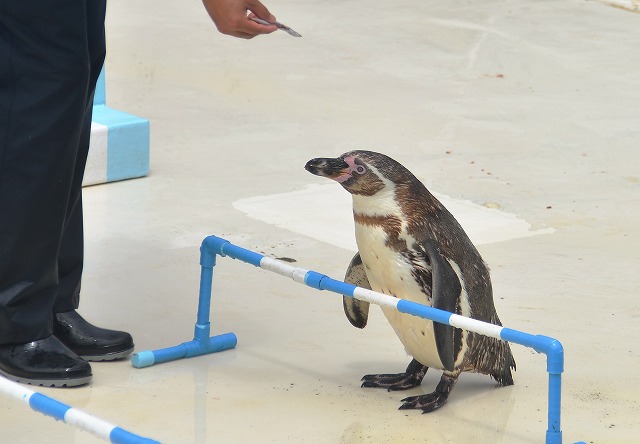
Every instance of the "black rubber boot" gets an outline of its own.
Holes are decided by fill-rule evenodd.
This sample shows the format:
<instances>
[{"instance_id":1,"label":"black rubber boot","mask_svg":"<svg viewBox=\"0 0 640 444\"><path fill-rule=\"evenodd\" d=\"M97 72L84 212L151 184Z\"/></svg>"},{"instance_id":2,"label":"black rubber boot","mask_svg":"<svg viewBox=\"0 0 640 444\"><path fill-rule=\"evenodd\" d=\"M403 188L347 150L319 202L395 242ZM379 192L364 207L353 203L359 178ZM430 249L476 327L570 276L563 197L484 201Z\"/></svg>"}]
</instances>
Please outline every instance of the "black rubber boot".
<instances>
[{"instance_id":1,"label":"black rubber boot","mask_svg":"<svg viewBox=\"0 0 640 444\"><path fill-rule=\"evenodd\" d=\"M58 338L68 347L86 361L102 361L120 359L129 356L135 347L131 335L125 332L105 329L94 326L81 317L75 310L66 312L54 314L53 333Z\"/></svg>"},{"instance_id":2,"label":"black rubber boot","mask_svg":"<svg viewBox=\"0 0 640 444\"><path fill-rule=\"evenodd\" d=\"M92 374L90 365L52 335L46 338L24 344L0 345L0 374L13 381L47 387L71 387L86 384L91 381Z\"/></svg>"}]
</instances>

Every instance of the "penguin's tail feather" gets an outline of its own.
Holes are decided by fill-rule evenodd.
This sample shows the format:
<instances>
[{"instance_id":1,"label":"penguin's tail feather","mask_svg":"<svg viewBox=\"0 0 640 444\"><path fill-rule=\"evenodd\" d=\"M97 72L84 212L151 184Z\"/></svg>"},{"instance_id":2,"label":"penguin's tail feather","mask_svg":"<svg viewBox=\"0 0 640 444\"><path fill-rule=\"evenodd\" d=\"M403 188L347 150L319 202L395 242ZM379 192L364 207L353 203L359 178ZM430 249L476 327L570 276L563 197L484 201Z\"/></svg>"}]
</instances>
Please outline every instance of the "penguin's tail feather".
<instances>
[{"instance_id":1,"label":"penguin's tail feather","mask_svg":"<svg viewBox=\"0 0 640 444\"><path fill-rule=\"evenodd\" d=\"M501 361L502 363L501 368L498 372L490 373L490 376L497 381L500 386L506 386L513 385L514 383L512 375L512 369L516 371L516 363L511 351L509 343L503 341L499 341L499 346L501 349L497 355L501 358L497 360L498 366Z\"/></svg>"},{"instance_id":2,"label":"penguin's tail feather","mask_svg":"<svg viewBox=\"0 0 640 444\"><path fill-rule=\"evenodd\" d=\"M515 384L511 372L516 370L516 363L511 350L510 344L506 341L474 333L472 335L470 343L471 347L470 360L475 371L480 373L489 375L501 386L507 386ZM502 325L496 313L490 318L489 322L498 325Z\"/></svg>"}]
</instances>

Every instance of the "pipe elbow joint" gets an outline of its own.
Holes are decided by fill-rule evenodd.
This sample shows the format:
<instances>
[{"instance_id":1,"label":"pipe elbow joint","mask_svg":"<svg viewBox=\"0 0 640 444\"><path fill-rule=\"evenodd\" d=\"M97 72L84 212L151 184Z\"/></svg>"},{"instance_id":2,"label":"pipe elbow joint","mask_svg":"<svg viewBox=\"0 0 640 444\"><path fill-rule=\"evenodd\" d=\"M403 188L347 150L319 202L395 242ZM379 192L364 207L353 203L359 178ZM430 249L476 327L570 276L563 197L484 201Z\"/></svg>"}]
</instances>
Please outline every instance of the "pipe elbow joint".
<instances>
[{"instance_id":1,"label":"pipe elbow joint","mask_svg":"<svg viewBox=\"0 0 640 444\"><path fill-rule=\"evenodd\" d=\"M225 256L223 249L225 245L231 243L226 240L213 235L210 235L204 239L202 243L200 248L201 256L201 265L205 267L211 267L215 266L216 260L216 255Z\"/></svg>"},{"instance_id":2,"label":"pipe elbow joint","mask_svg":"<svg viewBox=\"0 0 640 444\"><path fill-rule=\"evenodd\" d=\"M541 335L536 335L539 340L538 345L535 349L536 351L547 355L547 371L550 373L559 374L563 372L564 368L564 350L561 342L553 338Z\"/></svg>"}]
</instances>

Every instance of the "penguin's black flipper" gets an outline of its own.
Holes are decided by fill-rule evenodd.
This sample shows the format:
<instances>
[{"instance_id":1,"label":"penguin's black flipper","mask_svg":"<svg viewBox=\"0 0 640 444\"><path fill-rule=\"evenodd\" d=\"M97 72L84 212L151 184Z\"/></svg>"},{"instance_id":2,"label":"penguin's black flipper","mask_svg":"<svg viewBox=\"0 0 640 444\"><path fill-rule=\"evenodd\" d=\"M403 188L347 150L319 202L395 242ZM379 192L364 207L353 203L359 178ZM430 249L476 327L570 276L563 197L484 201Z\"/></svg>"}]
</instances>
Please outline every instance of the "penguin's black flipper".
<instances>
[{"instance_id":1,"label":"penguin's black flipper","mask_svg":"<svg viewBox=\"0 0 640 444\"><path fill-rule=\"evenodd\" d=\"M462 287L458 276L448 261L440 252L435 242L431 239L427 239L422 244L432 269L432 282L431 286L432 306L439 309L455 313ZM454 338L454 328L448 325L434 322L434 332L438 353L441 361L446 370L450 371L454 370L455 357Z\"/></svg>"},{"instance_id":2,"label":"penguin's black flipper","mask_svg":"<svg viewBox=\"0 0 640 444\"><path fill-rule=\"evenodd\" d=\"M346 315L351 324L356 327L361 329L365 327L367 323L370 303L347 296L343 296L343 307ZM368 289L372 289L371 288L360 256L358 252L351 261L346 272L345 278L345 282Z\"/></svg>"}]
</instances>

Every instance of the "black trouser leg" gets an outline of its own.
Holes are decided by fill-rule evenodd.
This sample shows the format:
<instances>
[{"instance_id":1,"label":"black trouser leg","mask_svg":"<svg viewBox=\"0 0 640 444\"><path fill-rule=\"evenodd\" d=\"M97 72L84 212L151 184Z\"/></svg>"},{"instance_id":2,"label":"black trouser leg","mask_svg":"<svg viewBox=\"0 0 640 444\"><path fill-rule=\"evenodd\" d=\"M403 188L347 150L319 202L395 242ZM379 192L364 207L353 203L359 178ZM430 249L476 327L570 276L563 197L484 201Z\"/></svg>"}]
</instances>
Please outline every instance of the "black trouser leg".
<instances>
[{"instance_id":1,"label":"black trouser leg","mask_svg":"<svg viewBox=\"0 0 640 444\"><path fill-rule=\"evenodd\" d=\"M59 0L55 1L0 1L0 344L28 342L51 335L51 315L53 307L76 306L82 262L82 233L81 182L88 147L93 89L104 55L104 1ZM63 289L72 289L71 294L59 294L59 279L64 280ZM64 276L59 276L58 256L61 251L60 266Z\"/></svg>"},{"instance_id":2,"label":"black trouser leg","mask_svg":"<svg viewBox=\"0 0 640 444\"><path fill-rule=\"evenodd\" d=\"M83 223L82 196L82 183L89 147L94 93L97 80L103 65L105 56L105 45L104 22L106 1L88 0L87 5L87 43L89 58L89 81L88 98L85 109L74 173L71 185L69 204L58 257L59 277L59 289L53 310L55 312L64 312L78 308L84 252Z\"/></svg>"}]
</instances>

